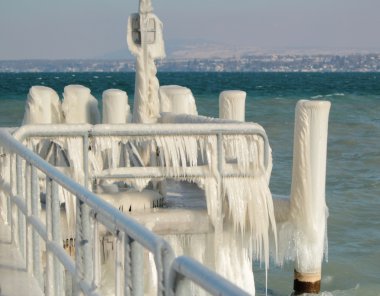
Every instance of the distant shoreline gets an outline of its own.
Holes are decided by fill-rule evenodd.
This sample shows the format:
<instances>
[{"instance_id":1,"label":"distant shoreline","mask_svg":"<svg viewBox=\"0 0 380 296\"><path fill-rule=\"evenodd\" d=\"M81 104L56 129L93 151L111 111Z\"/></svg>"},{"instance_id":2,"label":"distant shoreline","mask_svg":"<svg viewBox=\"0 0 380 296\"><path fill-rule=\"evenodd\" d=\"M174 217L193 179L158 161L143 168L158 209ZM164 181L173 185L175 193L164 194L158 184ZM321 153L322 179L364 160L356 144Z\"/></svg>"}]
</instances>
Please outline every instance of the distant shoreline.
<instances>
[{"instance_id":1,"label":"distant shoreline","mask_svg":"<svg viewBox=\"0 0 380 296\"><path fill-rule=\"evenodd\" d=\"M312 54L308 55L294 54L285 54L281 55L273 54L248 55L244 56L220 58L196 58L192 59L184 58L170 58L156 61L158 70L162 72L306 72L310 73L317 72L380 72L380 53L374 53L372 54L349 54L345 55L325 54ZM79 72L135 72L135 61L131 59L92 59L30 60L25 60L0 60L0 73L55 73L60 72L64 73Z\"/></svg>"}]
</instances>

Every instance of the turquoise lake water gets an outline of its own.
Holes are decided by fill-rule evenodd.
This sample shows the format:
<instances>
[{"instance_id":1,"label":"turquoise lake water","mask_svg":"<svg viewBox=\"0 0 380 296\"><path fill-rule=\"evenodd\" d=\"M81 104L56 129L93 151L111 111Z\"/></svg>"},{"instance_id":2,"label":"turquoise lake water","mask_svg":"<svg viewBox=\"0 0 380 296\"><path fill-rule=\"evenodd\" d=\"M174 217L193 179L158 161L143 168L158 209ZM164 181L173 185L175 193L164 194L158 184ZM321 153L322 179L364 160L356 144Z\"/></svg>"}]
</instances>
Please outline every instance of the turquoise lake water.
<instances>
[{"instance_id":1,"label":"turquoise lake water","mask_svg":"<svg viewBox=\"0 0 380 296\"><path fill-rule=\"evenodd\" d=\"M198 111L201 115L218 116L218 95L222 90L233 89L245 90L248 94L246 104L246 120L258 122L264 127L268 135L273 152L273 160L274 164L271 181L271 189L273 193L287 195L290 191L294 118L295 103L300 99L318 99L331 101L332 107L330 114L326 196L330 214L328 225L328 234L329 244L328 261L323 266L322 290L324 295L351 295L380 296L380 73L331 73L327 74L289 73L160 73L159 78L161 85L176 84L188 87L192 90L196 100ZM14 74L0 73L0 126L17 126L21 124L28 89L33 85L43 85L51 87L61 95L66 84L81 84L90 88L94 96L99 100L103 91L109 88L118 88L128 91L130 105L133 101L134 73L44 73ZM293 265L289 263L282 268L271 266L269 273L268 295L289 295L292 288ZM256 284L259 295L265 295L265 272L255 265Z\"/></svg>"}]
</instances>

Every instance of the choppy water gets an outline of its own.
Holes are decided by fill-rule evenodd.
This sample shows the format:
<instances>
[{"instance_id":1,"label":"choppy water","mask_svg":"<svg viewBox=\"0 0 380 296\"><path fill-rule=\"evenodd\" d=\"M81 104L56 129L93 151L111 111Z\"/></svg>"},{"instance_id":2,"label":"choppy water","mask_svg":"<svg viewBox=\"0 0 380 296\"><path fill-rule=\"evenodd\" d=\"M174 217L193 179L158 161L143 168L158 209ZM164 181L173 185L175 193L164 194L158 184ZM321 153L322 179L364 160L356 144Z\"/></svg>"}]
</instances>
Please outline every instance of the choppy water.
<instances>
[{"instance_id":1,"label":"choppy water","mask_svg":"<svg viewBox=\"0 0 380 296\"><path fill-rule=\"evenodd\" d=\"M247 121L255 121L263 125L268 134L273 151L274 165L271 182L272 193L288 194L290 190L290 183L292 156L292 140L295 103L300 99L327 99L333 103L330 115L327 178L327 201L330 211L330 217L328 223L329 247L328 263L324 263L322 287L325 295L357 295L380 296L380 73L325 74L241 73L161 73L159 77L161 84L178 84L191 88L196 98L199 113L203 115L218 116L218 95L220 91L228 89L241 89L247 91L246 114ZM132 103L134 84L134 73L94 73L0 74L0 126L15 126L21 123L26 95L31 85L45 85L54 88L60 95L63 91L63 87L68 84L82 84L91 88L94 95L100 100L102 91L108 88L119 88L127 91ZM288 264L281 269L273 266L269 273L269 295L289 295L292 284L293 264ZM265 294L265 272L255 265L256 284L259 294Z\"/></svg>"}]
</instances>

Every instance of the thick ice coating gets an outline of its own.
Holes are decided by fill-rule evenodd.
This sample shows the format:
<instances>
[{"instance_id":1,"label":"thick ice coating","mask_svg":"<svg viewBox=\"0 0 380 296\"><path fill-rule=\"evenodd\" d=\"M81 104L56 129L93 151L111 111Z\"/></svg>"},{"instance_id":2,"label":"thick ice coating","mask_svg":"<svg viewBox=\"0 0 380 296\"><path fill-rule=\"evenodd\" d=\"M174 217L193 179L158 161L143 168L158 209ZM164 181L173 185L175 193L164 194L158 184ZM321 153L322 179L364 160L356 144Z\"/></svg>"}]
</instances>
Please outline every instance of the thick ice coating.
<instances>
[{"instance_id":1,"label":"thick ice coating","mask_svg":"<svg viewBox=\"0 0 380 296\"><path fill-rule=\"evenodd\" d=\"M167 85L159 87L160 109L160 113L166 112L170 112L180 114L198 115L194 97L190 89L189 88L176 85Z\"/></svg>"},{"instance_id":2,"label":"thick ice coating","mask_svg":"<svg viewBox=\"0 0 380 296\"><path fill-rule=\"evenodd\" d=\"M238 90L227 90L229 91L224 91L220 93L219 100L219 118L224 119L234 120L241 121L245 121L245 108L246 92Z\"/></svg>"},{"instance_id":3,"label":"thick ice coating","mask_svg":"<svg viewBox=\"0 0 380 296\"><path fill-rule=\"evenodd\" d=\"M124 124L131 121L130 107L128 103L128 97L126 92L118 89L109 89L103 92L103 124Z\"/></svg>"},{"instance_id":4,"label":"thick ice coating","mask_svg":"<svg viewBox=\"0 0 380 296\"><path fill-rule=\"evenodd\" d=\"M61 105L57 93L52 89L48 87L42 86L32 86L30 89L28 94L23 122L23 124L42 124L57 123L61 123Z\"/></svg>"},{"instance_id":5,"label":"thick ice coating","mask_svg":"<svg viewBox=\"0 0 380 296\"><path fill-rule=\"evenodd\" d=\"M330 107L330 102L324 101L310 101L302 100L297 103L294 137L293 170L290 205L290 214L289 221L281 224L279 228L279 257L280 261L287 259L294 259L296 271L305 274L320 274L323 255L326 246L326 222L328 214L325 199L326 158L327 146L328 119Z\"/></svg>"},{"instance_id":6,"label":"thick ice coating","mask_svg":"<svg viewBox=\"0 0 380 296\"><path fill-rule=\"evenodd\" d=\"M131 15L128 22L128 29L127 38L128 46L132 54L136 56L136 67L135 94L133 114L133 122L138 123L152 123L156 122L159 116L159 101L158 96L159 82L156 76L157 69L153 60L165 57L165 53L162 29L162 23L157 16L152 13L153 9L150 1L140 1L140 13Z\"/></svg>"},{"instance_id":7,"label":"thick ice coating","mask_svg":"<svg viewBox=\"0 0 380 296\"><path fill-rule=\"evenodd\" d=\"M79 124L87 123L94 124L98 124L100 121L100 115L98 109L98 103L96 99L91 95L90 89L81 85L69 85L64 88L62 108L64 120L65 123L74 124L74 123Z\"/></svg>"},{"instance_id":8,"label":"thick ice coating","mask_svg":"<svg viewBox=\"0 0 380 296\"><path fill-rule=\"evenodd\" d=\"M137 148L144 142L147 151L160 151L157 161L158 166L155 170L160 170L162 174L175 179L196 182L199 186L204 187L209 218L215 229L213 233L206 237L193 237L189 239L199 239L198 248L208 248L204 256L194 256L199 260L253 294L255 290L253 281L252 260L259 259L268 266L269 262L269 233L276 233L276 228L273 210L273 205L266 172L271 168L265 165L263 139L255 135L237 136L224 136L222 140L224 150L229 151L229 156L235 160L231 163L225 163L224 173L228 174L229 169L240 171L241 177L223 177L217 167L217 144L216 137L210 136L190 136L178 135L169 137L165 136L155 136L134 138L102 137L96 138L91 153L99 174L106 167L106 173L113 172L123 172L123 168L119 166L121 154L132 161L127 166L132 165L133 159L143 159ZM196 177L186 176L185 170L192 167L197 167L206 177ZM180 256L186 248L180 238L171 237L177 251ZM134 182L148 183L149 179L136 178ZM114 148L119 147L119 142L124 151L121 153ZM104 164L104 157L107 153L108 164ZM139 191L143 189L132 185ZM217 229L221 222L221 228Z\"/></svg>"}]
</instances>

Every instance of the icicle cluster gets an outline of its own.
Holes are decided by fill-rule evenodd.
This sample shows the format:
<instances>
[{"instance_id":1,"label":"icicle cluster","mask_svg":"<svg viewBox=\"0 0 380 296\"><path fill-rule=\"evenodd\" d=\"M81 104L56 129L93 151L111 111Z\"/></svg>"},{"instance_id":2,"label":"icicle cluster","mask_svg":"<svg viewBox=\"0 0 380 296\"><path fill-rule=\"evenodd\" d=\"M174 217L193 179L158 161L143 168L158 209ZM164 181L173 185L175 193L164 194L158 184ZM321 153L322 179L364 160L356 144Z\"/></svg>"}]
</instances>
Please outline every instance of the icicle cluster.
<instances>
[{"instance_id":1,"label":"icicle cluster","mask_svg":"<svg viewBox=\"0 0 380 296\"><path fill-rule=\"evenodd\" d=\"M210 249L210 254L203 256L201 261L247 290L254 294L253 274L250 262L254 259L262 260L267 267L269 263L269 237L271 232L277 237L272 198L268 185L271 168L270 154L265 162L263 139L256 135L224 135L222 139L223 147L218 147L217 137L207 135L189 136L179 135L144 137L91 137L89 156L90 176L106 173L113 173L120 169L132 167L145 167L148 174L150 166L160 171L162 178L168 177L196 183L205 190L208 214L215 229L214 234L209 234L202 244L202 248ZM83 184L83 142L81 138L57 138L52 141L63 148L67 153L71 177ZM66 205L68 232L75 227L75 199L66 192L61 192ZM145 176L147 177L129 178L121 178L129 185L140 191L144 189L150 181L157 180L157 176ZM221 148L222 157L218 157L218 148ZM197 173L190 175L189 170ZM231 264L232 260L239 264ZM238 268L244 271L239 273ZM187 244L177 243L182 246Z\"/></svg>"},{"instance_id":2,"label":"icicle cluster","mask_svg":"<svg viewBox=\"0 0 380 296\"><path fill-rule=\"evenodd\" d=\"M269 188L267 175L270 175L271 166L265 167L264 162L263 141L259 136L253 135L246 136L223 136L225 155L224 168L222 172L218 172L216 136L157 136L146 138L128 138L102 137L94 139L94 168L99 173L104 170L121 166L159 166L163 176L169 176L173 178L194 182L205 188L208 212L213 225L221 218L219 209L221 202L225 204L222 214L227 222L231 221L235 232L252 236L254 242L253 247L257 258L269 263L269 231L276 233L276 226L274 217L272 197ZM204 178L189 176L185 173L187 168L201 166ZM128 182L141 191L149 182L150 178L138 178L133 181ZM218 194L218 185L220 181L222 190L220 198ZM232 165L234 175L229 177L229 169Z\"/></svg>"}]
</instances>

